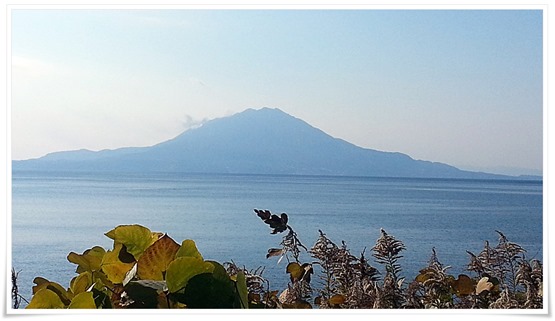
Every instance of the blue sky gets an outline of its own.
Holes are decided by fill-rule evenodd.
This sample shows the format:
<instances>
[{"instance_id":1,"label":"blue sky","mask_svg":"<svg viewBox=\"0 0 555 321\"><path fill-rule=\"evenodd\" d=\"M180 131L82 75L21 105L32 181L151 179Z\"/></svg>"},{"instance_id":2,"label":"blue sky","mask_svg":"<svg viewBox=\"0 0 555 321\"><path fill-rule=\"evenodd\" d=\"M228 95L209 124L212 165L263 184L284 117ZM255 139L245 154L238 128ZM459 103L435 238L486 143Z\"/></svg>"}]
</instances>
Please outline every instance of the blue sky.
<instances>
[{"instance_id":1,"label":"blue sky","mask_svg":"<svg viewBox=\"0 0 555 321\"><path fill-rule=\"evenodd\" d=\"M12 159L37 158L53 151L80 149L102 150L128 146L148 146L172 138L188 128L209 119L230 115L248 108L277 107L332 135L366 148L406 153L414 158L447 163L462 168L518 174L540 172L543 165L543 38L542 10L317 10L306 10L45 10L13 9L11 30L12 90L11 120Z\"/></svg>"}]
</instances>

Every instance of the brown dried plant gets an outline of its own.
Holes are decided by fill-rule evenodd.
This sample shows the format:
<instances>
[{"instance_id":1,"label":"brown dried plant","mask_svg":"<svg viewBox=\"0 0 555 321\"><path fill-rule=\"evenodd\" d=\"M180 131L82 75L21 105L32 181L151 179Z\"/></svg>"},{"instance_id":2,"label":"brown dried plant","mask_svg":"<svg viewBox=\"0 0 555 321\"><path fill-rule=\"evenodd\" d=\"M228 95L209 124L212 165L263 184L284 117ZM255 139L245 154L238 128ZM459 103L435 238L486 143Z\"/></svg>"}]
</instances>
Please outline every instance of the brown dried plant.
<instances>
[{"instance_id":1,"label":"brown dried plant","mask_svg":"<svg viewBox=\"0 0 555 321\"><path fill-rule=\"evenodd\" d=\"M260 219L272 229L271 235L288 231L280 243L281 248L269 248L266 258L275 256L279 256L278 264L285 256L289 263L285 271L290 274L291 280L287 288L278 296L278 306L285 308L309 308L313 307L305 300L311 297L312 293L312 289L310 285L310 276L313 272L312 265L308 263L301 263L300 256L302 250L308 251L308 249L302 244L293 228L288 223L288 217L286 213L281 213L279 216L271 213L269 210L262 210L254 209L254 211ZM294 258L294 262L290 261L288 253Z\"/></svg>"},{"instance_id":2,"label":"brown dried plant","mask_svg":"<svg viewBox=\"0 0 555 321\"><path fill-rule=\"evenodd\" d=\"M432 254L428 262L428 266L421 270L413 282L411 282L407 290L407 301L404 307L411 308L424 308L428 309L435 308L454 308L453 290L452 285L455 280L452 275L447 274L447 270L452 267L444 266L439 260L435 248L432 248Z\"/></svg>"},{"instance_id":3,"label":"brown dried plant","mask_svg":"<svg viewBox=\"0 0 555 321\"><path fill-rule=\"evenodd\" d=\"M496 231L499 236L498 243L495 247L491 247L488 241L485 242L484 248L477 256L468 250L467 252L470 256L470 262L466 268L470 271L476 272L480 278L487 278L495 286L490 290L486 291L477 297L476 304L478 307L501 308L513 308L525 304L520 302L524 302L521 289L527 288L527 293L530 297L530 306L538 306L536 299L536 286L537 282L530 282L531 278L526 272L529 265L524 256L525 250L519 245L513 242L510 242L502 232Z\"/></svg>"},{"instance_id":4,"label":"brown dried plant","mask_svg":"<svg viewBox=\"0 0 555 321\"><path fill-rule=\"evenodd\" d=\"M522 285L525 289L525 295L524 302L522 305L523 308L530 308L534 309L543 307L543 268L542 263L538 260L533 260L529 262L525 260L522 260L516 275L516 280L517 284Z\"/></svg>"},{"instance_id":5,"label":"brown dried plant","mask_svg":"<svg viewBox=\"0 0 555 321\"><path fill-rule=\"evenodd\" d=\"M268 210L262 210L254 209L254 211L269 227L273 229L271 234L281 233L287 230L288 232L282 239L281 244L280 242L281 248L270 248L266 256L267 258L275 256L279 256L278 264L284 256L289 260L287 254L291 253L296 262L300 262L299 257L302 249L308 251L298 238L296 232L288 224L288 217L286 213L282 213L280 216L273 214Z\"/></svg>"},{"instance_id":6,"label":"brown dried plant","mask_svg":"<svg viewBox=\"0 0 555 321\"><path fill-rule=\"evenodd\" d=\"M477 274L473 278L462 273L456 277L447 272L452 267L441 264L434 247L427 266L405 287L400 260L406 245L380 228L380 235L372 249L372 258L385 269L383 274L369 263L362 250L361 256L353 256L343 240L340 245L335 243L320 230L318 239L308 253L316 260L312 264L299 262L299 254L305 247L301 244L293 230L288 224L288 216L284 213L278 216L266 211L255 210L259 217L274 230L272 234L290 231L281 241L282 249L269 249L267 257L280 256L280 260L289 253L293 254L294 262L290 262L286 270L291 275L291 281L278 298L277 308L310 308L308 301L311 292L310 285L310 277L313 272L312 265L318 266L317 273L320 287L315 290L316 294L314 305L322 309L335 308L362 309L510 309L514 308L543 309L543 267L539 260L526 261L524 255L525 251L520 245L509 241L502 232L496 231L499 236L498 244L493 248L487 240L478 255L466 251L471 257L466 269Z\"/></svg>"},{"instance_id":7,"label":"brown dried plant","mask_svg":"<svg viewBox=\"0 0 555 321\"><path fill-rule=\"evenodd\" d=\"M403 256L399 254L406 249L403 243L387 233L384 229L380 229L381 234L375 245L372 249L373 255L377 262L383 265L386 273L384 277L382 290L377 303L377 308L401 308L405 302L405 298L403 294L402 285L404 278L400 278L400 273L402 269L398 261Z\"/></svg>"},{"instance_id":8,"label":"brown dried plant","mask_svg":"<svg viewBox=\"0 0 555 321\"><path fill-rule=\"evenodd\" d=\"M378 270L371 266L364 256L364 251L358 258L351 254L344 241L340 247L333 242L319 229L320 236L310 251L312 257L318 260L317 262L321 269L320 278L322 287L315 301L322 308L372 308L378 294L376 284L378 280Z\"/></svg>"}]
</instances>

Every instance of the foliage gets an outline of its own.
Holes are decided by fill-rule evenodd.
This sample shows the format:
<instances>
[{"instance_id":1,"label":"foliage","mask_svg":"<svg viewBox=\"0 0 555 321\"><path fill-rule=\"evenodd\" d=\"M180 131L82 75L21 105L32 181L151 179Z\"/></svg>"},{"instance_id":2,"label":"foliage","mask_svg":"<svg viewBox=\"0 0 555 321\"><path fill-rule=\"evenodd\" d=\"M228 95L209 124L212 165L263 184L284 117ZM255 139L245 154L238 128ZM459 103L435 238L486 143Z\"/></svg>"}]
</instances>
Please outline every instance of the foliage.
<instances>
[{"instance_id":1,"label":"foliage","mask_svg":"<svg viewBox=\"0 0 555 321\"><path fill-rule=\"evenodd\" d=\"M105 309L144 308L248 308L246 300L248 295L245 276L242 270L236 269L234 274L230 274L220 263L203 259L193 240L184 240L180 246L166 234L151 232L148 228L138 225L122 225L104 234L115 242L111 251L97 246L86 250L81 254L71 252L66 259L77 265L76 271L77 275L71 281L67 289L59 284L40 277L34 278L33 297L27 308L74 308L79 309L101 308Z\"/></svg>"},{"instance_id":2,"label":"foliage","mask_svg":"<svg viewBox=\"0 0 555 321\"><path fill-rule=\"evenodd\" d=\"M478 255L468 252L470 259L467 269L471 274L450 275L447 271L451 268L441 263L434 248L428 263L413 280L406 284L401 263L406 246L402 242L381 228L379 237L371 249L376 266L372 265L363 252L354 256L344 241L339 245L328 238L323 231L310 249L303 245L291 225L287 214L276 215L267 210L254 209L255 214L270 227L272 235L283 235L279 248L269 248L266 258L278 257L278 263L285 258L287 262L284 271L289 277L287 288L280 290L271 289L270 282L263 277L264 268L249 270L232 262L221 263L204 259L193 240L185 240L180 244L164 233L153 232L141 225L121 225L106 233L113 242L113 248L107 250L96 245L80 254L71 251L66 259L76 265L76 275L69 283L68 288L40 277L34 278L33 296L26 309L52 309L200 308L329 309L504 309L512 308L529 309L543 309L543 266L539 260L526 260L523 248L498 231L499 243L493 248L486 242L483 250ZM12 300L17 299L16 272L12 271ZM303 251L315 261L309 262L300 261Z\"/></svg>"}]
</instances>

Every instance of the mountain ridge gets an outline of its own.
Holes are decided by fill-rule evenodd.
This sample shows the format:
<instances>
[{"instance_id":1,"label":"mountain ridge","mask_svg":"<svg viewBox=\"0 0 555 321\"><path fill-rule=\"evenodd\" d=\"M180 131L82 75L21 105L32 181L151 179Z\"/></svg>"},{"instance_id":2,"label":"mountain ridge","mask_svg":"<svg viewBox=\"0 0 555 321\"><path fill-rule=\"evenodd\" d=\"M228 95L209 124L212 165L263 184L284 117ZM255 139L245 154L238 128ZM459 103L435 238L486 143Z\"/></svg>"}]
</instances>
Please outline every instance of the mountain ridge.
<instances>
[{"instance_id":1,"label":"mountain ridge","mask_svg":"<svg viewBox=\"0 0 555 321\"><path fill-rule=\"evenodd\" d=\"M197 127L186 130L173 138L148 147L127 147L110 150L92 151L83 149L50 153L40 158L21 161L12 161L12 169L17 170L61 170L120 171L150 171L235 174L269 174L392 177L518 179L520 177L461 170L453 166L438 162L417 160L403 153L380 151L360 147L341 139L332 136L300 119L290 115L277 108L264 107L260 109L250 108L230 116L210 120Z\"/></svg>"}]
</instances>

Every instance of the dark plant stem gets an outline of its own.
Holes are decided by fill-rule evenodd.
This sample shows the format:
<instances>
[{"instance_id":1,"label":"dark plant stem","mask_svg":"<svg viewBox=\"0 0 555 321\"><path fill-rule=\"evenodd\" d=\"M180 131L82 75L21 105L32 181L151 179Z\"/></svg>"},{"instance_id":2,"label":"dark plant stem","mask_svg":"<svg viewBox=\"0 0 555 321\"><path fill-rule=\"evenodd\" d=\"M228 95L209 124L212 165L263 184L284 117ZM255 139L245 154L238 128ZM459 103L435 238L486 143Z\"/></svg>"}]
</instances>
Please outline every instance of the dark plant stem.
<instances>
[{"instance_id":1,"label":"dark plant stem","mask_svg":"<svg viewBox=\"0 0 555 321\"><path fill-rule=\"evenodd\" d=\"M18 276L21 271L18 272L17 273L13 267L11 271L12 291L12 307L15 309L19 309L21 301L22 300L29 304L29 301L19 294L18 290L17 281Z\"/></svg>"}]
</instances>

